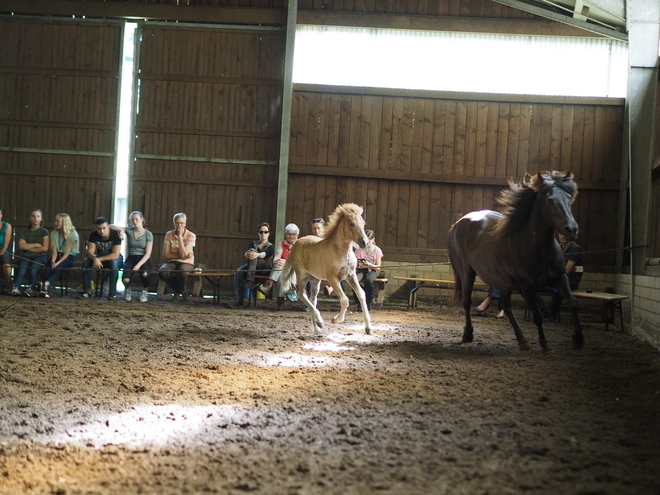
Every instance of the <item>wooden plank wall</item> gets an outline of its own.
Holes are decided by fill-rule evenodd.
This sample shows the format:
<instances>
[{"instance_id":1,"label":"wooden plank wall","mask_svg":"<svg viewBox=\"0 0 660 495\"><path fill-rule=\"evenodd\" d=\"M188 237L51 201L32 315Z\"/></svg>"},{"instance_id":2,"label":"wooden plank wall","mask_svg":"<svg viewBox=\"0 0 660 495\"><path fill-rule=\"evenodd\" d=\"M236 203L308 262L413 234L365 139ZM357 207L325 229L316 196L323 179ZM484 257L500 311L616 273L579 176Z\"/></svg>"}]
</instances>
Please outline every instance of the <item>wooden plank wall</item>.
<instances>
[{"instance_id":1,"label":"wooden plank wall","mask_svg":"<svg viewBox=\"0 0 660 495\"><path fill-rule=\"evenodd\" d=\"M68 212L81 232L91 229L97 215L111 215L114 184L114 165L121 31L120 23L104 23L0 19L0 177L0 203L4 209L4 219L18 226L27 225L31 208L41 208L44 213L44 225L50 229L57 212Z\"/></svg>"},{"instance_id":2,"label":"wooden plank wall","mask_svg":"<svg viewBox=\"0 0 660 495\"><path fill-rule=\"evenodd\" d=\"M423 96L390 96L329 87L316 91L294 90L290 176L287 218L306 227L314 216L328 216L338 203L355 202L364 206L367 224L375 230L378 242L391 261L445 261L448 228L459 218L470 211L495 207L494 199L509 178L518 178L542 170L571 170L581 190L573 209L581 228L580 243L585 251L615 248L618 195L622 143L623 105L618 101L608 104L531 103ZM589 263L593 265L613 265L614 252L590 255Z\"/></svg>"},{"instance_id":3,"label":"wooden plank wall","mask_svg":"<svg viewBox=\"0 0 660 495\"><path fill-rule=\"evenodd\" d=\"M155 238L155 264L161 260L161 249L164 233L172 228L172 215L180 210L188 214L188 228L197 234L196 260L210 268L225 269L239 267L248 242L256 238L257 225L264 220L274 225L278 168L284 40L284 32L273 30L249 30L177 27L150 25L141 27L140 53L138 59L140 92L135 134L135 160L131 177L132 191L128 208L144 211Z\"/></svg>"}]
</instances>

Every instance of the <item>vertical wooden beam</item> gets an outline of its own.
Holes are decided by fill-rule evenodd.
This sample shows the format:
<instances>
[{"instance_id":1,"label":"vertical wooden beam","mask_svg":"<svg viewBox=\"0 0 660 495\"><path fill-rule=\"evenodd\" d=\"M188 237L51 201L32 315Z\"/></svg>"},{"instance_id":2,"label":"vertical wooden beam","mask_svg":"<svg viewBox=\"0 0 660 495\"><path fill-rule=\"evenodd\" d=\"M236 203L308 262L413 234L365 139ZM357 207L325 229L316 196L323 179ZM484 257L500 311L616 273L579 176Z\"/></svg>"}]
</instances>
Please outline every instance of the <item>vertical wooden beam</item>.
<instances>
[{"instance_id":1,"label":"vertical wooden beam","mask_svg":"<svg viewBox=\"0 0 660 495\"><path fill-rule=\"evenodd\" d=\"M280 139L280 148L278 182L276 222L275 229L275 242L283 237L286 223L286 213L288 184L291 131L292 99L292 82L293 60L297 22L297 0L288 0L284 71Z\"/></svg>"}]
</instances>

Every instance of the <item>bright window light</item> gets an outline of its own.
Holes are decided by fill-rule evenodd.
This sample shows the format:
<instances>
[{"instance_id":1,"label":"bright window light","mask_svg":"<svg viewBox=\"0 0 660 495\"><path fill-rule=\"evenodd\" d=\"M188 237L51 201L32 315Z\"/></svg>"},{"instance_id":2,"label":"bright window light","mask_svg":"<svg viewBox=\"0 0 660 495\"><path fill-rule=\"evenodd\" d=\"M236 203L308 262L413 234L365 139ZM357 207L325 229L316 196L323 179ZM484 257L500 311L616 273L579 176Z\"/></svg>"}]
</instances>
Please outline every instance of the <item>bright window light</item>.
<instances>
[{"instance_id":1,"label":"bright window light","mask_svg":"<svg viewBox=\"0 0 660 495\"><path fill-rule=\"evenodd\" d=\"M293 77L295 83L489 93L612 97L625 97L628 71L627 44L609 39L572 38L429 32L397 30L299 26L296 35Z\"/></svg>"}]
</instances>

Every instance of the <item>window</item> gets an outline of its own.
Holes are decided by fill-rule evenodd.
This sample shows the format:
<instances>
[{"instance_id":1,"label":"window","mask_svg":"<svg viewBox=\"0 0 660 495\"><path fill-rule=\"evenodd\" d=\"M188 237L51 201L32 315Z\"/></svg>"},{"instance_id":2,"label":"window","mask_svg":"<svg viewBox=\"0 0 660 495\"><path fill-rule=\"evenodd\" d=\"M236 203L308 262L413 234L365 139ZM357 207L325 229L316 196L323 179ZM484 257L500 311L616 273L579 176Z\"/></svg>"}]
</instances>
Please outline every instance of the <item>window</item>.
<instances>
[{"instance_id":1,"label":"window","mask_svg":"<svg viewBox=\"0 0 660 495\"><path fill-rule=\"evenodd\" d=\"M300 83L490 93L608 97L625 97L628 71L627 44L609 39L518 36L396 30L300 26L297 31L294 58L293 82Z\"/></svg>"}]
</instances>

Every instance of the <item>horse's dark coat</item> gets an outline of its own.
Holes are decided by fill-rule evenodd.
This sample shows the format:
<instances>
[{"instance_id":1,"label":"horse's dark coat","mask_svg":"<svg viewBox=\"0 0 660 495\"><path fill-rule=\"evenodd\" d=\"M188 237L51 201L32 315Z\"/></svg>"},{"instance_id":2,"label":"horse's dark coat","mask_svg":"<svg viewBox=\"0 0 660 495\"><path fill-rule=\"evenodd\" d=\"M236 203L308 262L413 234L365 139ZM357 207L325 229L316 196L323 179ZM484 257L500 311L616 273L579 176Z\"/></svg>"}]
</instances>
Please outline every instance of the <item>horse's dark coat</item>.
<instances>
[{"instance_id":1,"label":"horse's dark coat","mask_svg":"<svg viewBox=\"0 0 660 495\"><path fill-rule=\"evenodd\" d=\"M456 222L449 232L449 256L455 272L456 300L463 303L467 321L462 341L469 342L473 340L473 329L470 312L472 288L477 274L486 284L501 290L504 309L517 337L521 349L529 349L529 344L511 310L510 299L512 291L519 290L532 311L539 335L539 342L545 351L549 349L542 328L542 316L535 302L535 294L546 285L557 287L566 299L573 314L575 324L574 347L579 348L584 344L577 312L577 303L569 288L563 253L555 237L555 232L561 232L568 240L575 240L578 232L578 226L571 212L571 204L577 194L577 188L571 173L553 172L541 172L518 183L509 180L509 188L501 193L498 201L502 213L486 210L469 213Z\"/></svg>"}]
</instances>

